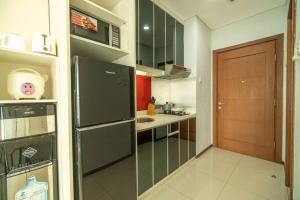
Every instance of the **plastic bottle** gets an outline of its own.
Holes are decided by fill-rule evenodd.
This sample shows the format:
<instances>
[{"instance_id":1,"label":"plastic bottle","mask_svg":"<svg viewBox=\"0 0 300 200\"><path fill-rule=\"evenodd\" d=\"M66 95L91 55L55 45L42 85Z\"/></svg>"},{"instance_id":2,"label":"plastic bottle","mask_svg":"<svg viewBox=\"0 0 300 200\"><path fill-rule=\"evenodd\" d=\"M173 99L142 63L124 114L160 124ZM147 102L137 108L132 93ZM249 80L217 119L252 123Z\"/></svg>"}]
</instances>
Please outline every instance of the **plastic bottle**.
<instances>
[{"instance_id":1,"label":"plastic bottle","mask_svg":"<svg viewBox=\"0 0 300 200\"><path fill-rule=\"evenodd\" d=\"M27 185L22 189L18 192L17 192L15 196L15 200L48 200L48 184L45 182L39 182L37 181L35 176L30 176L28 179Z\"/></svg>"}]
</instances>

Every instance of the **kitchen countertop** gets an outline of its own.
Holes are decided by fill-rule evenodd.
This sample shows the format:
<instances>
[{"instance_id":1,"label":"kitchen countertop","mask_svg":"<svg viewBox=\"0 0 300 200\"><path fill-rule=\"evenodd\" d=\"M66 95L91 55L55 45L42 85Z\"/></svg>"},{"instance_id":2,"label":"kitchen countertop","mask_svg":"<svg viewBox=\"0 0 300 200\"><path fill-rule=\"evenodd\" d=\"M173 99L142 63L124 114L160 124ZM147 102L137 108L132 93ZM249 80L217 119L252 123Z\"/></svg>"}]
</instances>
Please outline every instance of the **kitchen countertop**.
<instances>
[{"instance_id":1,"label":"kitchen countertop","mask_svg":"<svg viewBox=\"0 0 300 200\"><path fill-rule=\"evenodd\" d=\"M153 118L154 120L153 122L137 123L136 124L137 132L140 132L145 130L150 129L164 125L172 123L177 122L191 118L192 118L196 117L196 113L192 113L192 114L181 116L171 115L161 114L157 114L152 116L148 115L138 115L137 118L147 117L148 118Z\"/></svg>"}]
</instances>

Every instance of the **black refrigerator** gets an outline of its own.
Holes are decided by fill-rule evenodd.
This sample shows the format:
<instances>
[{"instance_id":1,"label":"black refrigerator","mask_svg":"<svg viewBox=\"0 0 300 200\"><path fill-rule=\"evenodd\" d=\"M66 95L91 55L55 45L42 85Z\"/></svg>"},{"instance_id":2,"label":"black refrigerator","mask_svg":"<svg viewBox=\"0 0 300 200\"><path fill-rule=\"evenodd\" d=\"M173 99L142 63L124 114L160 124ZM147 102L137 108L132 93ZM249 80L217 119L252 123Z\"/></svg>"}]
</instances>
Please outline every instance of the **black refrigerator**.
<instances>
[{"instance_id":1,"label":"black refrigerator","mask_svg":"<svg viewBox=\"0 0 300 200\"><path fill-rule=\"evenodd\" d=\"M132 67L109 63L102 62L79 56L75 56L72 61L73 113L74 132L73 137L74 158L75 198L79 200L137 200L136 179L136 141L135 137L134 80L135 73Z\"/></svg>"}]
</instances>

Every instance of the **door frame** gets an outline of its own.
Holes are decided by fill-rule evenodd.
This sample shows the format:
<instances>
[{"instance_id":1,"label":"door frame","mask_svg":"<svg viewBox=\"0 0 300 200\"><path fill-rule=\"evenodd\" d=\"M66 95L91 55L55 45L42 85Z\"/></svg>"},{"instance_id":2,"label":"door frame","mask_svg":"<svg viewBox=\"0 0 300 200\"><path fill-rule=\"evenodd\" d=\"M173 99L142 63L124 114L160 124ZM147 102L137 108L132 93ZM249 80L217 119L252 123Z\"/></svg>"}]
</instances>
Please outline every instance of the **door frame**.
<instances>
[{"instance_id":1,"label":"door frame","mask_svg":"<svg viewBox=\"0 0 300 200\"><path fill-rule=\"evenodd\" d=\"M244 43L233 46L215 50L213 52L213 145L218 147L218 141L217 126L218 122L217 117L217 106L218 98L217 94L218 88L218 78L217 80L218 65L217 60L218 54L233 50L266 42L275 41L276 45L276 57L273 58L276 59L276 72L275 76L276 84L275 96L276 100L275 113L275 144L274 161L278 163L282 163L282 122L283 116L282 118L283 112L283 61L284 39L284 34L279 34L273 36Z\"/></svg>"},{"instance_id":2,"label":"door frame","mask_svg":"<svg viewBox=\"0 0 300 200\"><path fill-rule=\"evenodd\" d=\"M295 121L294 117L295 113L295 62L293 61L294 51L296 28L296 0L291 0L289 5L288 20L287 18L288 23L287 38L287 81L286 108L287 112L286 117L286 150L285 173L285 180L286 184L290 189L290 199L293 200L293 187L294 165L294 125Z\"/></svg>"}]
</instances>

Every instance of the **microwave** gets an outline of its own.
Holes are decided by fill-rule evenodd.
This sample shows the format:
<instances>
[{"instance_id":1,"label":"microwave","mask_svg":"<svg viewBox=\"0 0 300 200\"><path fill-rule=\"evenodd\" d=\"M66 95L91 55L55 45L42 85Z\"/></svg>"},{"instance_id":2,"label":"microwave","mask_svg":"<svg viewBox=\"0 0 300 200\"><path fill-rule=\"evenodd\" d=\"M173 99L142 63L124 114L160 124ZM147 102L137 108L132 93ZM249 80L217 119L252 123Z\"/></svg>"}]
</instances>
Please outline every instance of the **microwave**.
<instances>
[{"instance_id":1,"label":"microwave","mask_svg":"<svg viewBox=\"0 0 300 200\"><path fill-rule=\"evenodd\" d=\"M70 30L71 34L79 36L88 39L108 45L113 47L120 48L121 48L120 39L120 28L112 24L96 18L89 15L78 10L71 8L70 13Z\"/></svg>"}]
</instances>

